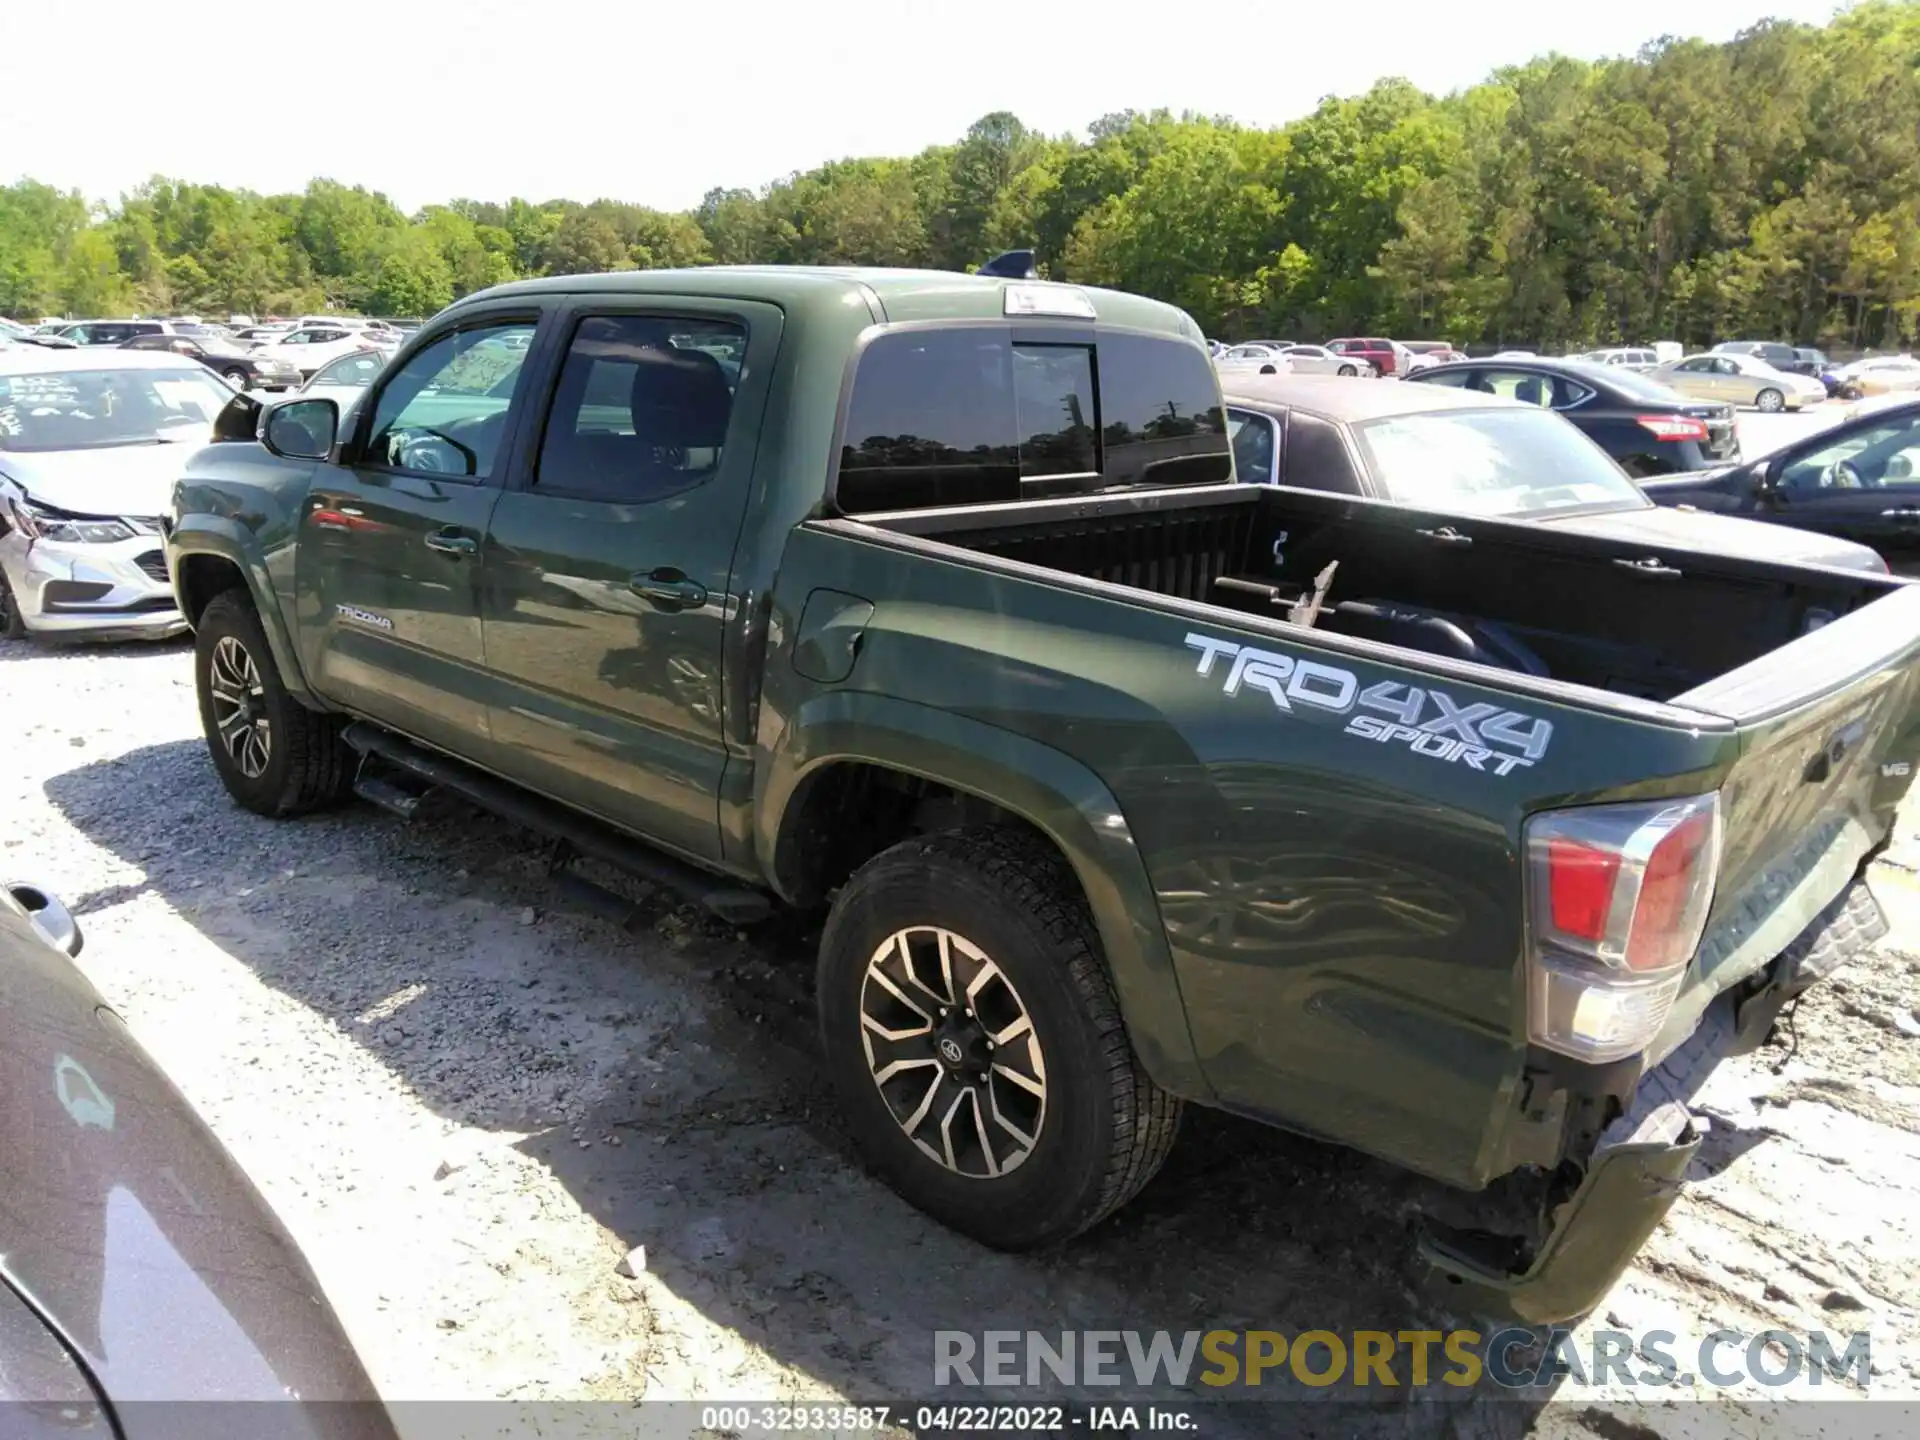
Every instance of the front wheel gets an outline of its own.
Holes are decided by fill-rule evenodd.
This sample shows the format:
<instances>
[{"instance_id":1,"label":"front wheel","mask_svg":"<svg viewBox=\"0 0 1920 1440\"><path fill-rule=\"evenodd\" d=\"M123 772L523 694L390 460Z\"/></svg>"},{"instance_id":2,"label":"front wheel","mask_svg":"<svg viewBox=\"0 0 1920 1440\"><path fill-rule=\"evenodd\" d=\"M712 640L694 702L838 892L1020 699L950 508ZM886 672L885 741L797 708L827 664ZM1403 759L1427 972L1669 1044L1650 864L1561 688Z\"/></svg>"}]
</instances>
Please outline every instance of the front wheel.
<instances>
[{"instance_id":1,"label":"front wheel","mask_svg":"<svg viewBox=\"0 0 1920 1440\"><path fill-rule=\"evenodd\" d=\"M1345 377L1355 377L1358 373L1356 368L1349 364L1343 364L1338 369L1336 373L1340 376Z\"/></svg>"},{"instance_id":2,"label":"front wheel","mask_svg":"<svg viewBox=\"0 0 1920 1440\"><path fill-rule=\"evenodd\" d=\"M224 376L237 390L246 391L250 382L250 374L245 370L237 367L224 372Z\"/></svg>"},{"instance_id":3,"label":"front wheel","mask_svg":"<svg viewBox=\"0 0 1920 1440\"><path fill-rule=\"evenodd\" d=\"M1769 388L1760 391L1756 398L1756 407L1764 413L1777 413L1783 409L1785 402L1783 393L1777 389Z\"/></svg>"},{"instance_id":4,"label":"front wheel","mask_svg":"<svg viewBox=\"0 0 1920 1440\"><path fill-rule=\"evenodd\" d=\"M1138 1192L1164 1162L1177 1130L1181 1103L1148 1078L1129 1042L1095 931L1071 874L1053 851L1034 837L1002 829L970 829L907 841L882 853L856 873L835 902L820 944L817 1003L827 1068L845 1103L853 1137L875 1170L911 1203L964 1234L1001 1249L1024 1250L1064 1241L1107 1216Z\"/></svg>"},{"instance_id":5,"label":"front wheel","mask_svg":"<svg viewBox=\"0 0 1920 1440\"><path fill-rule=\"evenodd\" d=\"M208 603L196 626L195 677L204 734L214 767L227 791L242 807L267 816L286 816L322 808L342 800L351 788L355 757L340 738L340 719L306 709L288 691L278 675L260 619L243 591L228 589Z\"/></svg>"}]
</instances>

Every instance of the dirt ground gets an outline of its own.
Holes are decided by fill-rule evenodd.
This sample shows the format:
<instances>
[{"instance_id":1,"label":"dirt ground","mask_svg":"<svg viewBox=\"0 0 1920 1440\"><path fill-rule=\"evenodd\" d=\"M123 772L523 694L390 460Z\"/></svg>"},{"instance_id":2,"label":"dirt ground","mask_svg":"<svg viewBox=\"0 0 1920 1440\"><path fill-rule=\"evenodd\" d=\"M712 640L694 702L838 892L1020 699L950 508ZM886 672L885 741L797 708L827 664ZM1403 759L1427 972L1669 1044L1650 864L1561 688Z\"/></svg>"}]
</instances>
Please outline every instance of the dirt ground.
<instances>
[{"instance_id":1,"label":"dirt ground","mask_svg":"<svg viewBox=\"0 0 1920 1440\"><path fill-rule=\"evenodd\" d=\"M1193 1111L1170 1164L1134 1204L1061 1254L1016 1259L987 1252L921 1218L857 1168L811 1065L810 936L794 928L745 937L654 896L633 933L568 907L522 833L462 808L429 806L408 826L366 805L299 822L269 822L231 807L204 757L185 646L44 649L0 643L0 709L8 738L0 774L0 871L53 887L81 914L90 942L80 962L255 1178L307 1252L383 1393L393 1400L445 1397L781 1399L928 1395L935 1329L1442 1329L1453 1320L1412 1287L1408 1235L1423 1185L1369 1158ZM1875 1396L1920 1397L1920 1164L1920 834L1907 832L1874 878L1896 927L1881 951L1808 999L1797 1016L1797 1042L1733 1062L1710 1092L1714 1121L1688 1193L1592 1323L1631 1330L1872 1330ZM1394 1405L1341 1433L1640 1435L1700 1427L1709 1409L1567 1385L1517 1404L1475 1395L1441 1415ZM1239 1415L1206 1433L1295 1433ZM636 1279L616 1268L639 1245L646 1260Z\"/></svg>"}]
</instances>

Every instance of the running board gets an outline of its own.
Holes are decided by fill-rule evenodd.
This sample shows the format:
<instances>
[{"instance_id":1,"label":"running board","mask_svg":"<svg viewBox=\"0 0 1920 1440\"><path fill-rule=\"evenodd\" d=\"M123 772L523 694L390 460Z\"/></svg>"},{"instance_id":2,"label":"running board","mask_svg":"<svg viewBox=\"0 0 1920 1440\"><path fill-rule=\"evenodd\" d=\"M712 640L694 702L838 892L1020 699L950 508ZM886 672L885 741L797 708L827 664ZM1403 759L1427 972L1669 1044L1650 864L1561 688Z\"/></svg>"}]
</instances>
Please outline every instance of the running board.
<instances>
[{"instance_id":1,"label":"running board","mask_svg":"<svg viewBox=\"0 0 1920 1440\"><path fill-rule=\"evenodd\" d=\"M448 790L485 810L569 846L577 854L602 861L631 876L677 891L729 924L746 925L768 918L773 908L770 896L714 875L574 811L362 720L347 725L341 739L364 757L377 757L415 782ZM355 790L396 813L410 815L419 798L385 779L369 777ZM395 799L412 801L402 809Z\"/></svg>"}]
</instances>

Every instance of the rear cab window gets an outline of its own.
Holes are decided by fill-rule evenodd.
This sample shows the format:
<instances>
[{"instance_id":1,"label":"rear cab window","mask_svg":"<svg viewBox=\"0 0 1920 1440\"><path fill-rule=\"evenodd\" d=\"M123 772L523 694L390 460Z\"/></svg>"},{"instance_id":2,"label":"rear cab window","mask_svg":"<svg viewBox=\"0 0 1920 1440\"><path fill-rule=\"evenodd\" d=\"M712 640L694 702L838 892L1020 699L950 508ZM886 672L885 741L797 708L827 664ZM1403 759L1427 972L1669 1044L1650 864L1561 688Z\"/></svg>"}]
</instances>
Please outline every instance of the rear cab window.
<instances>
[{"instance_id":1,"label":"rear cab window","mask_svg":"<svg viewBox=\"0 0 1920 1440\"><path fill-rule=\"evenodd\" d=\"M888 330L868 342L856 368L839 455L835 500L846 514L1004 502L1055 495L1222 482L1231 477L1231 457L1216 380L1204 351L1172 337L1115 329L1038 330L993 324Z\"/></svg>"}]
</instances>

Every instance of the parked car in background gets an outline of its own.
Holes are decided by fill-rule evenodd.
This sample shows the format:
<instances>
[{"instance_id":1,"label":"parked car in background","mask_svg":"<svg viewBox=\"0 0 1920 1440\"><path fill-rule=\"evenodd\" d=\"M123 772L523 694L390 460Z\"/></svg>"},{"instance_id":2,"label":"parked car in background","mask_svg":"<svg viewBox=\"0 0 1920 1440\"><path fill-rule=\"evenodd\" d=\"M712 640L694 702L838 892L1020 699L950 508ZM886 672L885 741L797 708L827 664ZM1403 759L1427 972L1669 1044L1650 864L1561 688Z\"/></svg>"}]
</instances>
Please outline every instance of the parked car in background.
<instances>
[{"instance_id":1,"label":"parked car in background","mask_svg":"<svg viewBox=\"0 0 1920 1440\"><path fill-rule=\"evenodd\" d=\"M1825 387L1812 378L1780 371L1758 357L1741 352L1715 352L1687 357L1655 368L1649 375L1685 396L1754 407L1764 412L1794 411L1827 398Z\"/></svg>"},{"instance_id":2,"label":"parked car in background","mask_svg":"<svg viewBox=\"0 0 1920 1440\"><path fill-rule=\"evenodd\" d=\"M1430 511L1522 520L1587 535L1708 551L1760 561L1825 565L1884 572L1876 553L1860 545L1813 534L1786 536L1777 528L1695 511L1660 508L1647 498L1606 453L1560 416L1522 401L1425 382L1396 386L1355 386L1315 377L1230 377L1223 387L1238 478L1361 496Z\"/></svg>"},{"instance_id":3,"label":"parked car in background","mask_svg":"<svg viewBox=\"0 0 1920 1440\"><path fill-rule=\"evenodd\" d=\"M6 1204L0 1207L0 1396L10 1440L48 1440L57 1436L179 1436L182 1410L237 1401L258 1433L312 1440L392 1440L393 1426L318 1282L287 1231L236 1162L72 960L84 948L81 930L68 908L43 887L15 881L0 887L0 1143L8 1174ZM186 1423L187 1432L216 1433L223 1425L205 1418Z\"/></svg>"},{"instance_id":4,"label":"parked car in background","mask_svg":"<svg viewBox=\"0 0 1920 1440\"><path fill-rule=\"evenodd\" d=\"M55 333L48 333L37 330L17 336L17 343L48 349L73 349L80 348L77 342Z\"/></svg>"},{"instance_id":5,"label":"parked car in background","mask_svg":"<svg viewBox=\"0 0 1920 1440\"><path fill-rule=\"evenodd\" d=\"M272 343L284 337L297 327L290 322L270 322L246 326L236 330L233 337L238 342L249 344L259 344Z\"/></svg>"},{"instance_id":6,"label":"parked car in background","mask_svg":"<svg viewBox=\"0 0 1920 1440\"><path fill-rule=\"evenodd\" d=\"M343 355L377 346L376 340L361 330L325 325L299 327L274 342L256 348L254 354L292 364L303 382L325 365Z\"/></svg>"},{"instance_id":7,"label":"parked car in background","mask_svg":"<svg viewBox=\"0 0 1920 1440\"><path fill-rule=\"evenodd\" d=\"M1799 350L1792 346L1781 342L1750 341L1730 341L1716 344L1710 353L1747 355L1760 359L1782 373L1807 375L1817 377L1818 371L1808 367Z\"/></svg>"},{"instance_id":8,"label":"parked car in background","mask_svg":"<svg viewBox=\"0 0 1920 1440\"><path fill-rule=\"evenodd\" d=\"M1292 373L1374 378L1377 374L1370 361L1361 356L1337 354L1323 346L1300 344L1286 347L1282 353L1287 360Z\"/></svg>"},{"instance_id":9,"label":"parked car in background","mask_svg":"<svg viewBox=\"0 0 1920 1440\"><path fill-rule=\"evenodd\" d=\"M1279 345L1266 342L1246 342L1226 349L1217 357L1222 363L1232 364L1272 360L1282 352Z\"/></svg>"},{"instance_id":10,"label":"parked car in background","mask_svg":"<svg viewBox=\"0 0 1920 1440\"><path fill-rule=\"evenodd\" d=\"M1343 338L1328 341L1325 347L1329 352L1343 356L1364 359L1371 365L1378 376L1403 376L1411 366L1412 352L1393 340L1377 338Z\"/></svg>"},{"instance_id":11,"label":"parked car in background","mask_svg":"<svg viewBox=\"0 0 1920 1440\"><path fill-rule=\"evenodd\" d=\"M299 390L301 398L322 398L334 400L344 417L351 405L361 397L372 382L382 371L390 357L378 349L368 349L340 357L320 369Z\"/></svg>"},{"instance_id":12,"label":"parked car in background","mask_svg":"<svg viewBox=\"0 0 1920 1440\"><path fill-rule=\"evenodd\" d=\"M1643 373L1654 369L1659 362L1654 351L1646 347L1611 347L1585 352L1579 358L1591 363L1626 369Z\"/></svg>"},{"instance_id":13,"label":"parked car in background","mask_svg":"<svg viewBox=\"0 0 1920 1440\"><path fill-rule=\"evenodd\" d=\"M1413 356L1408 367L1412 370L1418 370L1467 358L1465 354L1443 341L1423 341L1398 342Z\"/></svg>"},{"instance_id":14,"label":"parked car in background","mask_svg":"<svg viewBox=\"0 0 1920 1440\"><path fill-rule=\"evenodd\" d=\"M1647 484L1645 491L1657 503L1769 522L1852 541L1875 549L1896 573L1920 576L1920 396L1905 396L1898 400L1871 404L1838 425L1744 465Z\"/></svg>"},{"instance_id":15,"label":"parked car in background","mask_svg":"<svg viewBox=\"0 0 1920 1440\"><path fill-rule=\"evenodd\" d=\"M169 322L157 320L128 319L124 320L97 320L78 322L64 326L57 333L81 346L118 346L137 336L175 333L174 328Z\"/></svg>"},{"instance_id":16,"label":"parked car in background","mask_svg":"<svg viewBox=\"0 0 1920 1440\"><path fill-rule=\"evenodd\" d=\"M1512 399L1558 412L1635 477L1728 464L1741 458L1733 407L1725 403L1693 400L1634 370L1581 361L1538 359L1466 361L1420 371L1408 379Z\"/></svg>"},{"instance_id":17,"label":"parked car in background","mask_svg":"<svg viewBox=\"0 0 1920 1440\"><path fill-rule=\"evenodd\" d=\"M200 362L240 389L255 388L278 390L292 388L300 383L300 373L292 363L259 352L222 337L174 334L140 336L124 343L122 349L173 353Z\"/></svg>"},{"instance_id":18,"label":"parked car in background","mask_svg":"<svg viewBox=\"0 0 1920 1440\"><path fill-rule=\"evenodd\" d=\"M1854 400L1876 395L1920 390L1920 361L1909 355L1869 357L1839 368L1834 374L1838 384L1836 393L1844 399Z\"/></svg>"},{"instance_id":19,"label":"parked car in background","mask_svg":"<svg viewBox=\"0 0 1920 1440\"><path fill-rule=\"evenodd\" d=\"M211 438L211 422L235 395L220 378L177 354L89 348L53 352L24 347L0 353L0 634L106 638L163 637L183 630L161 549L160 520L188 455Z\"/></svg>"}]
</instances>

